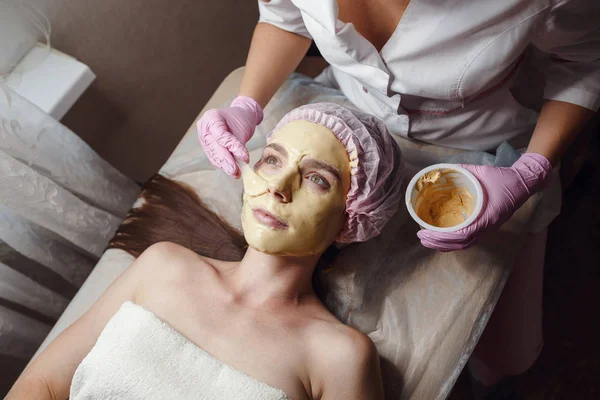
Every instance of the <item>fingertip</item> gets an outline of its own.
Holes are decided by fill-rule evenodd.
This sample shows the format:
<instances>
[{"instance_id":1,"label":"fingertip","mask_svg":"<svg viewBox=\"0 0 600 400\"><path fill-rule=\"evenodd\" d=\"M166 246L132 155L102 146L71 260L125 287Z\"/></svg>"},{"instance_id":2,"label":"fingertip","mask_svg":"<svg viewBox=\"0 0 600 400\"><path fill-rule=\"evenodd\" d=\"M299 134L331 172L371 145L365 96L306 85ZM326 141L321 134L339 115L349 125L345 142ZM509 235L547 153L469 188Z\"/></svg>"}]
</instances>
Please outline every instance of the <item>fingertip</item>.
<instances>
[{"instance_id":1,"label":"fingertip","mask_svg":"<svg viewBox=\"0 0 600 400\"><path fill-rule=\"evenodd\" d=\"M237 142L232 142L228 148L233 153L235 157L247 163L249 162L249 154L246 148L240 143L236 141Z\"/></svg>"},{"instance_id":2,"label":"fingertip","mask_svg":"<svg viewBox=\"0 0 600 400\"><path fill-rule=\"evenodd\" d=\"M237 166L232 156L227 149L222 149L220 160L218 167L224 172L228 175L233 176L236 172Z\"/></svg>"},{"instance_id":3,"label":"fingertip","mask_svg":"<svg viewBox=\"0 0 600 400\"><path fill-rule=\"evenodd\" d=\"M243 160L247 165L250 161L250 158L249 153L247 149L243 149L245 150L243 156Z\"/></svg>"},{"instance_id":4,"label":"fingertip","mask_svg":"<svg viewBox=\"0 0 600 400\"><path fill-rule=\"evenodd\" d=\"M229 175L234 178L237 177L240 172L238 167L236 163L234 163L232 167L231 165L228 174Z\"/></svg>"},{"instance_id":5,"label":"fingertip","mask_svg":"<svg viewBox=\"0 0 600 400\"><path fill-rule=\"evenodd\" d=\"M437 246L436 243L425 236L421 237L420 236L420 241L423 246L430 249L437 250Z\"/></svg>"},{"instance_id":6,"label":"fingertip","mask_svg":"<svg viewBox=\"0 0 600 400\"><path fill-rule=\"evenodd\" d=\"M437 251L446 253L449 252L461 249L461 244L457 245L456 243L446 242L442 240L439 240L435 238L431 239L424 238L420 241L424 247Z\"/></svg>"},{"instance_id":7,"label":"fingertip","mask_svg":"<svg viewBox=\"0 0 600 400\"><path fill-rule=\"evenodd\" d=\"M236 157L243 161L244 163L248 164L250 160L249 154L247 150L246 149L242 147L243 148L238 148L236 152Z\"/></svg>"},{"instance_id":8,"label":"fingertip","mask_svg":"<svg viewBox=\"0 0 600 400\"><path fill-rule=\"evenodd\" d=\"M241 176L241 172L239 168L236 163L236 165L234 169L233 174L229 174L235 179L239 179Z\"/></svg>"},{"instance_id":9,"label":"fingertip","mask_svg":"<svg viewBox=\"0 0 600 400\"><path fill-rule=\"evenodd\" d=\"M421 239L425 238L429 235L427 235L428 231L424 229L422 229L417 232L417 236Z\"/></svg>"},{"instance_id":10,"label":"fingertip","mask_svg":"<svg viewBox=\"0 0 600 400\"><path fill-rule=\"evenodd\" d=\"M431 250L437 251L441 251L442 249L437 245L431 242L427 241L421 241L422 246Z\"/></svg>"},{"instance_id":11,"label":"fingertip","mask_svg":"<svg viewBox=\"0 0 600 400\"><path fill-rule=\"evenodd\" d=\"M431 241L429 242L434 241L441 239L437 236L436 237L436 232L425 229L421 229L418 233L417 231L417 236L422 240Z\"/></svg>"},{"instance_id":12,"label":"fingertip","mask_svg":"<svg viewBox=\"0 0 600 400\"><path fill-rule=\"evenodd\" d=\"M240 173L240 171L236 162L232 154L227 151L227 169L223 171L225 171L230 177L236 178Z\"/></svg>"}]
</instances>

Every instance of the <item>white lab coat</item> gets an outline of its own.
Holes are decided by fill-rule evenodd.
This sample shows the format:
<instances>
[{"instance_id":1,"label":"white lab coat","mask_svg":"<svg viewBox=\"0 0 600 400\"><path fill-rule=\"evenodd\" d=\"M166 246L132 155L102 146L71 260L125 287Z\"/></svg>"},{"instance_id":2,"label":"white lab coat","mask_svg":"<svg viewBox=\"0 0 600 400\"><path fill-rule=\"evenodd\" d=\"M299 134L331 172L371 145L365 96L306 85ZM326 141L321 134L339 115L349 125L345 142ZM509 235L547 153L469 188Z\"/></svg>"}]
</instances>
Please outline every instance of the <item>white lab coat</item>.
<instances>
[{"instance_id":1,"label":"white lab coat","mask_svg":"<svg viewBox=\"0 0 600 400\"><path fill-rule=\"evenodd\" d=\"M332 66L317 79L324 83L337 87L359 108L384 120L394 134L439 145L470 150L491 150L506 140L518 148L527 146L538 116L532 105L525 107L523 101L540 105L543 98L573 103L595 111L600 107L600 2L596 0L448 0L412 0L395 31L380 52L354 29L354 25L337 20L338 7L335 0L260 0L260 21L313 39L323 56Z\"/></svg>"}]
</instances>

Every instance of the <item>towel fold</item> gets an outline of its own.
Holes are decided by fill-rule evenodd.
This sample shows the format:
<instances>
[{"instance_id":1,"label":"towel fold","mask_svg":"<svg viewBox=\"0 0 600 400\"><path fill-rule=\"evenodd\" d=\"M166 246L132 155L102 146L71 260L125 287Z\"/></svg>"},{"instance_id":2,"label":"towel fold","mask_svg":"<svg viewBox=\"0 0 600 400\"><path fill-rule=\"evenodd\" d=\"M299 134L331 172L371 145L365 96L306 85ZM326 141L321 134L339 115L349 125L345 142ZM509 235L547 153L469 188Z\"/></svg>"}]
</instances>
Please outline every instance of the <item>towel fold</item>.
<instances>
[{"instance_id":1,"label":"towel fold","mask_svg":"<svg viewBox=\"0 0 600 400\"><path fill-rule=\"evenodd\" d=\"M104 328L94 347L77 368L72 381L70 400L123 399L168 399L227 400L291 400L282 390L271 387L219 361L187 339L146 309L131 302L125 302Z\"/></svg>"}]
</instances>

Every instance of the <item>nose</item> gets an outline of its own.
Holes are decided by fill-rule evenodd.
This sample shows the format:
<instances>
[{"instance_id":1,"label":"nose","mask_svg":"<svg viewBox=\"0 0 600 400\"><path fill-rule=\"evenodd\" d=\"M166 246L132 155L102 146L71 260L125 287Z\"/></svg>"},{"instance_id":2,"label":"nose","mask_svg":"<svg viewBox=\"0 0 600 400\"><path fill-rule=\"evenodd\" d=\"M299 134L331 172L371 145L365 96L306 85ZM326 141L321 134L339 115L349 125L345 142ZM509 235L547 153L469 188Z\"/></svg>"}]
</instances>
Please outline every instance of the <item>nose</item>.
<instances>
[{"instance_id":1,"label":"nose","mask_svg":"<svg viewBox=\"0 0 600 400\"><path fill-rule=\"evenodd\" d=\"M282 190L278 188L274 187L269 187L268 189L268 193L269 193L275 197L276 199L282 203L289 203L291 199L290 192L289 190Z\"/></svg>"},{"instance_id":2,"label":"nose","mask_svg":"<svg viewBox=\"0 0 600 400\"><path fill-rule=\"evenodd\" d=\"M282 203L288 203L292 201L292 196L294 181L297 174L294 174L293 171L286 171L286 172L279 175L280 176L274 177L268 183L267 192L276 198L275 199Z\"/></svg>"}]
</instances>

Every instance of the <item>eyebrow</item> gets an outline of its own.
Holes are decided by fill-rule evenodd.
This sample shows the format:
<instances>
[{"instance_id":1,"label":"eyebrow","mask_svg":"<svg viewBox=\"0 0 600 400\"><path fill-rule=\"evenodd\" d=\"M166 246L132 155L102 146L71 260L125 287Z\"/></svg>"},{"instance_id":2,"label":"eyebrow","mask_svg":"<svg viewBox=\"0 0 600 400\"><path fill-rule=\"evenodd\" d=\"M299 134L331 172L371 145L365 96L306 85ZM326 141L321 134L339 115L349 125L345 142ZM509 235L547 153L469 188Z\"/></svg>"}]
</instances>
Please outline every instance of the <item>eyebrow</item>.
<instances>
[{"instance_id":1,"label":"eyebrow","mask_svg":"<svg viewBox=\"0 0 600 400\"><path fill-rule=\"evenodd\" d=\"M306 159L302 162L305 166L314 168L319 169L323 169L334 175L335 179L339 182L341 182L341 173L339 169L325 162L319 160L313 159Z\"/></svg>"},{"instance_id":2,"label":"eyebrow","mask_svg":"<svg viewBox=\"0 0 600 400\"><path fill-rule=\"evenodd\" d=\"M282 146L276 143L270 143L264 148L271 148L276 151L280 153L282 156L287 157L288 155L288 153L286 149Z\"/></svg>"},{"instance_id":3,"label":"eyebrow","mask_svg":"<svg viewBox=\"0 0 600 400\"><path fill-rule=\"evenodd\" d=\"M341 182L341 171L337 168L325 162L318 160L309 158L304 160L303 164L309 167L319 169L323 169L327 171L333 175L337 181ZM267 148L271 148L276 151L280 153L282 156L287 157L288 153L286 149L282 146L276 143L271 143L264 147ZM257 165L255 168L259 167Z\"/></svg>"}]
</instances>

